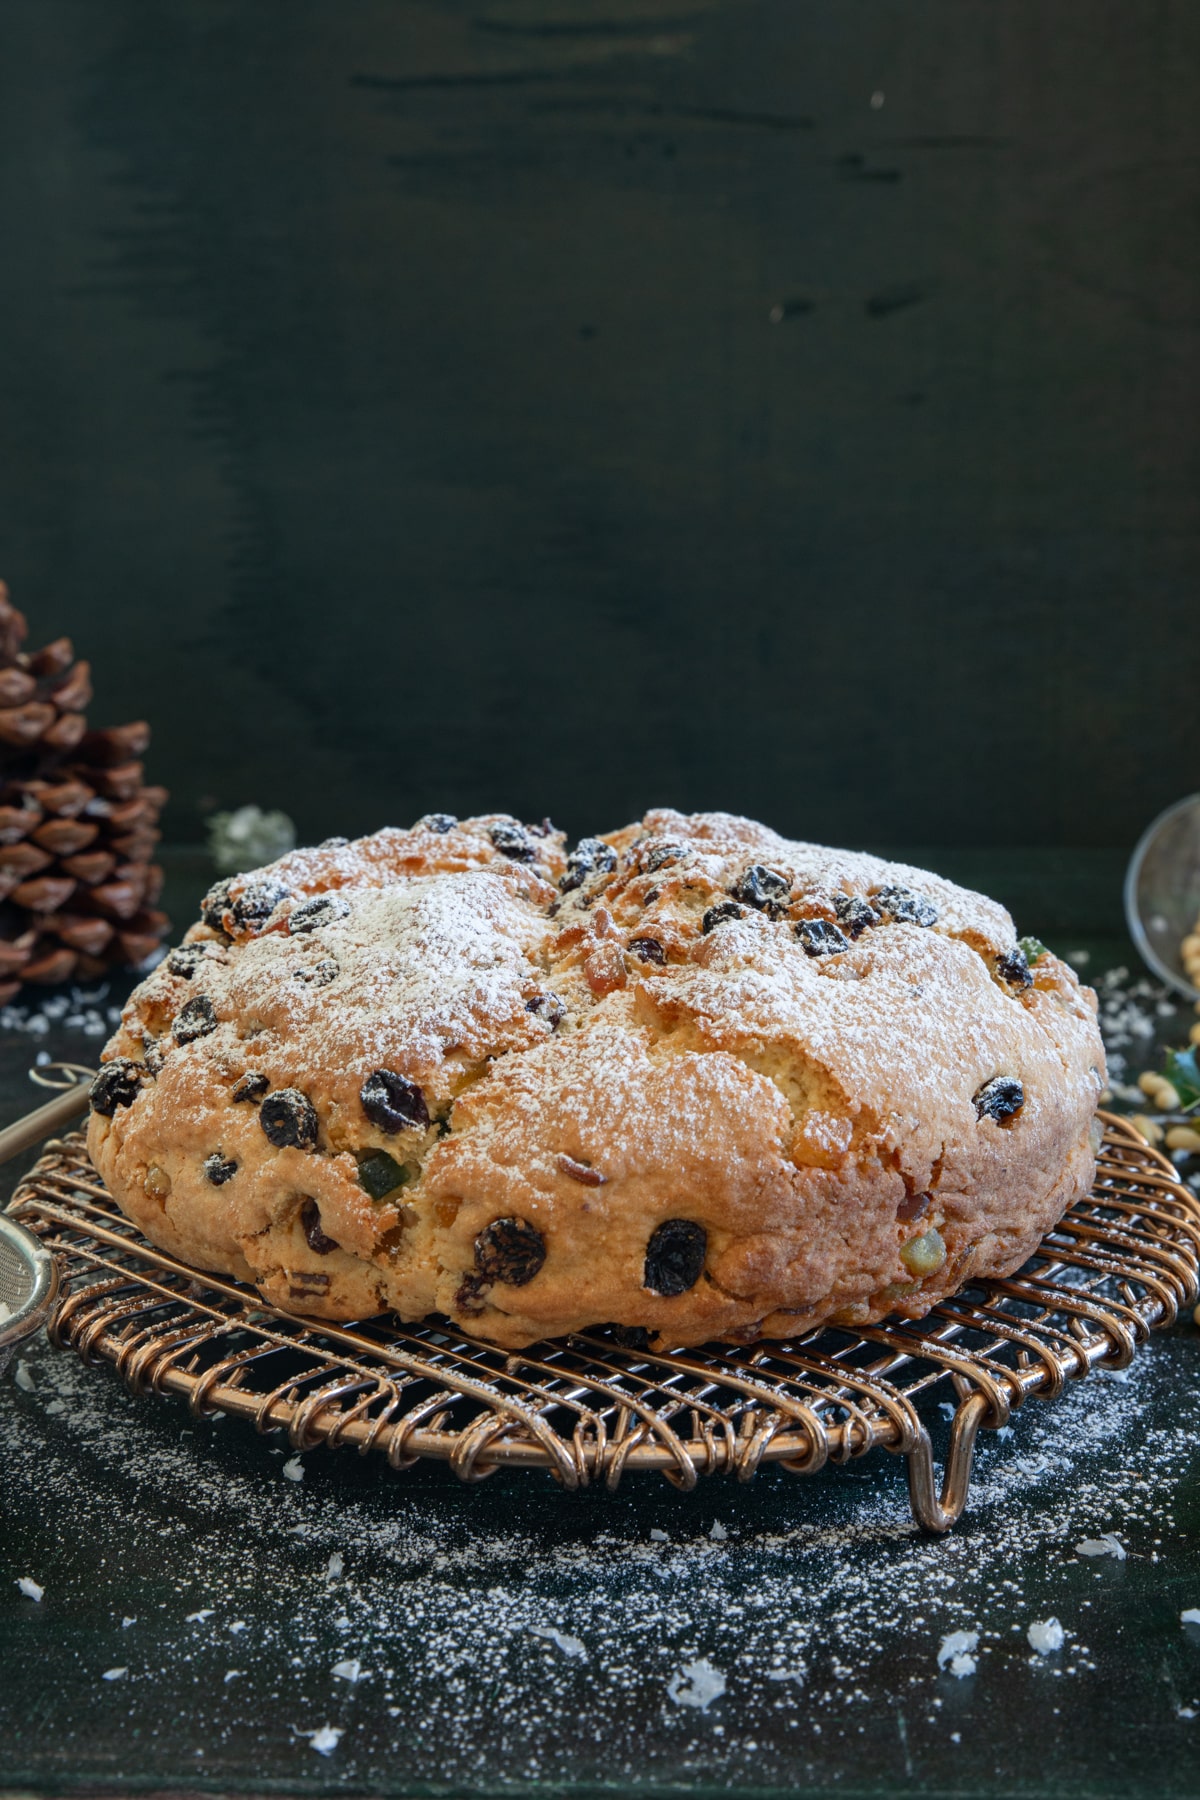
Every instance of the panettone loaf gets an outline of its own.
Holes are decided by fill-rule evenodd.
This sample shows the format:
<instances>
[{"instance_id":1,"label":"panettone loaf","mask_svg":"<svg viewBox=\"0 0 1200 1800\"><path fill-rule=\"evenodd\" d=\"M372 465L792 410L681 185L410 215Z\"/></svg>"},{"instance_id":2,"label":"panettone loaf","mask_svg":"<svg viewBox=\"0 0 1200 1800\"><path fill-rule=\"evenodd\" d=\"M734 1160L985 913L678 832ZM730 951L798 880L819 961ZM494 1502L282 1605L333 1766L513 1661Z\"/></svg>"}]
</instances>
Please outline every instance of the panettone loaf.
<instances>
[{"instance_id":1,"label":"panettone loaf","mask_svg":"<svg viewBox=\"0 0 1200 1800\"><path fill-rule=\"evenodd\" d=\"M1003 907L930 874L863 855L792 842L737 816L653 811L637 826L581 842L568 857L560 833L497 816L458 821L441 814L354 842L333 840L217 886L187 938L133 993L95 1085L88 1147L111 1192L151 1240L193 1265L243 1278L284 1309L341 1320L389 1310L410 1321L439 1312L478 1336L511 1346L608 1322L662 1346L792 1335L826 1319L857 1325L897 1312L915 1318L968 1278L1012 1272L1094 1176L1094 1107L1105 1078L1094 996L1049 952L1029 964Z\"/></svg>"}]
</instances>

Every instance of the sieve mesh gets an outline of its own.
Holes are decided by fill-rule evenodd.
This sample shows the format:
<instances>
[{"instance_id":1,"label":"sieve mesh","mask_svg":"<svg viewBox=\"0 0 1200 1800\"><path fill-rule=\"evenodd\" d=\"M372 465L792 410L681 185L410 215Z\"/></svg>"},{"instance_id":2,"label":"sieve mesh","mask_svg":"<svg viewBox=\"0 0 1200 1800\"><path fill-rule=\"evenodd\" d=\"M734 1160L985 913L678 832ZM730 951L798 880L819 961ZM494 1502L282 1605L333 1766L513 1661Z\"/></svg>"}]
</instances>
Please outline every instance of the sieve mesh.
<instances>
[{"instance_id":1,"label":"sieve mesh","mask_svg":"<svg viewBox=\"0 0 1200 1800\"><path fill-rule=\"evenodd\" d=\"M27 1255L23 1255L16 1246L0 1235L0 1304L15 1313L26 1304L32 1296L35 1284L35 1275Z\"/></svg>"}]
</instances>

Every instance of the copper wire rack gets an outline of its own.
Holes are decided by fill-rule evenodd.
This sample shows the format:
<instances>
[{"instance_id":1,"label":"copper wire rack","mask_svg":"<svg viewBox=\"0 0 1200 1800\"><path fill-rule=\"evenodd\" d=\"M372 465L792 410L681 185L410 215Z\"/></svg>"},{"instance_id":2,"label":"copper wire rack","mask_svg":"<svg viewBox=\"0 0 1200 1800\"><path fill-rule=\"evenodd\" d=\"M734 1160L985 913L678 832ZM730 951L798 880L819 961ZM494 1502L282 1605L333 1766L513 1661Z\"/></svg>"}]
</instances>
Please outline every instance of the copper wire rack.
<instances>
[{"instance_id":1,"label":"copper wire rack","mask_svg":"<svg viewBox=\"0 0 1200 1800\"><path fill-rule=\"evenodd\" d=\"M1104 1138L1094 1189L1054 1228L1018 1275L970 1284L919 1322L897 1321L853 1330L827 1327L790 1340L657 1353L623 1347L604 1330L508 1351L472 1338L444 1320L406 1326L389 1317L341 1327L272 1308L247 1286L187 1267L151 1246L120 1213L90 1164L80 1135L53 1140L17 1189L9 1208L60 1260L61 1291L49 1325L52 1339L92 1363L110 1363L135 1392L182 1396L196 1414L220 1412L251 1420L261 1432L285 1431L296 1450L341 1446L381 1453L395 1470L438 1457L467 1482L507 1469L546 1470L567 1488L615 1487L626 1473L656 1471L685 1491L705 1475L725 1473L747 1482L764 1463L803 1475L883 1449L905 1458L914 1518L930 1531L946 1530L965 1508L977 1432L1001 1428L1027 1399L1053 1400L1070 1380L1127 1365L1153 1329L1169 1326L1196 1297L1200 1262L1200 1202L1174 1179L1174 1168L1121 1119L1101 1113ZM954 1407L940 1486L926 1420L948 1399Z\"/></svg>"}]
</instances>

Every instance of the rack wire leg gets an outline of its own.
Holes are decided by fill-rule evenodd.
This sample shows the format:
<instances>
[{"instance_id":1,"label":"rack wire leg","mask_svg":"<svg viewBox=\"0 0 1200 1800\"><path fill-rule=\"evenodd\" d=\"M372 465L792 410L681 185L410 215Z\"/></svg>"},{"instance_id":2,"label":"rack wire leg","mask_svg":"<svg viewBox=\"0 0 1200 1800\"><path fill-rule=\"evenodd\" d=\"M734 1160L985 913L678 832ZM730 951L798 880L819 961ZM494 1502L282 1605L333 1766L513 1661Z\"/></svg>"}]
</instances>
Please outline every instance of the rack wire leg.
<instances>
[{"instance_id":1,"label":"rack wire leg","mask_svg":"<svg viewBox=\"0 0 1200 1800\"><path fill-rule=\"evenodd\" d=\"M978 1431L989 1410L990 1402L984 1394L975 1392L960 1404L953 1420L941 1493L939 1498L930 1439L924 1428L906 1458L911 1509L918 1523L926 1530L941 1533L953 1526L962 1514L968 1494L975 1443Z\"/></svg>"}]
</instances>

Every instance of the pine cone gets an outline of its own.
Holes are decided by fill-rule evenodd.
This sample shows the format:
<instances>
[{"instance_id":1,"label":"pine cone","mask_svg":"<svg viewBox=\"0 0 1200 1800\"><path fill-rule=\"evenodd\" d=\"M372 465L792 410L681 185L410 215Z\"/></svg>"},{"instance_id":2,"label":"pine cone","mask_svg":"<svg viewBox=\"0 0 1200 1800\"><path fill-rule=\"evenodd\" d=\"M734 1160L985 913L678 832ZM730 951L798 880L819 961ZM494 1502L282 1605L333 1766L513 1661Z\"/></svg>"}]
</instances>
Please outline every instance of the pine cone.
<instances>
[{"instance_id":1,"label":"pine cone","mask_svg":"<svg viewBox=\"0 0 1200 1800\"><path fill-rule=\"evenodd\" d=\"M14 998L23 980L47 983L100 976L111 968L139 964L154 951L170 926L165 914L155 909L163 873L151 860L159 835L156 822L167 795L164 788L143 785L143 755L151 734L144 722L89 732L84 710L92 698L89 664L76 658L70 639L60 638L32 656L22 652L27 620L9 603L7 587L0 581L0 1005Z\"/></svg>"}]
</instances>

